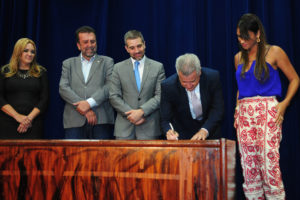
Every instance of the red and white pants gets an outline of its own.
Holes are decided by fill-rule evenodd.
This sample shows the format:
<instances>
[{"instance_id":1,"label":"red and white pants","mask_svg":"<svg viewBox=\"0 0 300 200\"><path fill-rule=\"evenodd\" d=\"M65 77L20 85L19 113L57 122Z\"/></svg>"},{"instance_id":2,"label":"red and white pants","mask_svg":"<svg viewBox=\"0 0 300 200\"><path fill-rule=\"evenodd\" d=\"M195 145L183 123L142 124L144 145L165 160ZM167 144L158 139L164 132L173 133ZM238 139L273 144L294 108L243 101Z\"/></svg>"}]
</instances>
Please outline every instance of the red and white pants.
<instances>
[{"instance_id":1,"label":"red and white pants","mask_svg":"<svg viewBox=\"0 0 300 200\"><path fill-rule=\"evenodd\" d=\"M282 125L275 125L275 117L277 112L275 107L278 103L275 97L265 97L255 96L257 97L246 98L239 100L238 108L236 109L235 118L235 124L237 132L238 142L244 179L243 187L245 195L248 200L265 199L285 199L285 193L279 165L279 148L282 135Z\"/></svg>"}]
</instances>

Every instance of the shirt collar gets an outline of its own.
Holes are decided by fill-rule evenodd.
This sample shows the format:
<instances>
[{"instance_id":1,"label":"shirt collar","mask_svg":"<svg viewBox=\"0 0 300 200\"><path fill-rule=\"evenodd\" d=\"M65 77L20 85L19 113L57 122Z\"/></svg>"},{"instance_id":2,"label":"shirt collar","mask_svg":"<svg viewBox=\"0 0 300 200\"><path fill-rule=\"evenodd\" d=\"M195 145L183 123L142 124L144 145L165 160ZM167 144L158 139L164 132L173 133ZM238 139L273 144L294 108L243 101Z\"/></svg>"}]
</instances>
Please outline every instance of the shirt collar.
<instances>
[{"instance_id":1,"label":"shirt collar","mask_svg":"<svg viewBox=\"0 0 300 200\"><path fill-rule=\"evenodd\" d=\"M195 92L195 93L199 92L200 86L200 80L199 82L196 87L195 87L193 91L196 91ZM192 91L187 91L189 90L185 89L187 92L191 93Z\"/></svg>"},{"instance_id":2,"label":"shirt collar","mask_svg":"<svg viewBox=\"0 0 300 200\"><path fill-rule=\"evenodd\" d=\"M145 60L146 56L144 55L142 59L138 61L140 63L140 67L142 65L144 65ZM134 65L134 64L136 60L131 57L132 64Z\"/></svg>"},{"instance_id":3,"label":"shirt collar","mask_svg":"<svg viewBox=\"0 0 300 200\"><path fill-rule=\"evenodd\" d=\"M88 62L93 62L95 58L96 54L92 57L91 58L90 60L85 59L82 55L82 53L80 54L81 62L85 62L83 61Z\"/></svg>"}]
</instances>

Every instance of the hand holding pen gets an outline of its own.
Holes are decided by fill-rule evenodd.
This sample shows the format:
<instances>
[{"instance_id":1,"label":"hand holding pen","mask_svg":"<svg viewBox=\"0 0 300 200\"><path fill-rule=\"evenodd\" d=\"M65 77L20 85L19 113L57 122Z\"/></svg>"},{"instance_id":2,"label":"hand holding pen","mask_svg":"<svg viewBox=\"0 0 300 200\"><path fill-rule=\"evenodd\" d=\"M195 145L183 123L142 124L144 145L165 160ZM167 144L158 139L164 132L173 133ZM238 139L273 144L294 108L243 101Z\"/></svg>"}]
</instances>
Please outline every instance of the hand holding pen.
<instances>
[{"instance_id":1,"label":"hand holding pen","mask_svg":"<svg viewBox=\"0 0 300 200\"><path fill-rule=\"evenodd\" d=\"M179 135L174 129L171 123L169 123L169 124L171 128L166 134L167 140L178 140Z\"/></svg>"}]
</instances>

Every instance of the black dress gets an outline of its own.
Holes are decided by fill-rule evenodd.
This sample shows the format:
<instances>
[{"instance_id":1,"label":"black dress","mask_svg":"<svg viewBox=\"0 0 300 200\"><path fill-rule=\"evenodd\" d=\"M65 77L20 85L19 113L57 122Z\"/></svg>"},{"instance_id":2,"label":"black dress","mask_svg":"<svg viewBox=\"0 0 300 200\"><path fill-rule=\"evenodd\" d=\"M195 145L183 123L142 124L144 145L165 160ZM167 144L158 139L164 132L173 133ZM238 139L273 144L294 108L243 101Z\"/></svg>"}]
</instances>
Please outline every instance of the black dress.
<instances>
[{"instance_id":1,"label":"black dress","mask_svg":"<svg viewBox=\"0 0 300 200\"><path fill-rule=\"evenodd\" d=\"M42 139L43 135L43 115L45 112L47 106L49 93L48 88L48 80L46 72L43 68L39 78L28 76L27 70L19 70L19 73L11 77L6 78L2 72L0 75L0 108L5 105L9 104L19 113L24 115L28 115L32 111L34 107L38 108L40 110L40 114L32 121L32 126L24 133L18 133L17 130L19 123L13 118L0 110L0 139Z\"/></svg>"}]
</instances>

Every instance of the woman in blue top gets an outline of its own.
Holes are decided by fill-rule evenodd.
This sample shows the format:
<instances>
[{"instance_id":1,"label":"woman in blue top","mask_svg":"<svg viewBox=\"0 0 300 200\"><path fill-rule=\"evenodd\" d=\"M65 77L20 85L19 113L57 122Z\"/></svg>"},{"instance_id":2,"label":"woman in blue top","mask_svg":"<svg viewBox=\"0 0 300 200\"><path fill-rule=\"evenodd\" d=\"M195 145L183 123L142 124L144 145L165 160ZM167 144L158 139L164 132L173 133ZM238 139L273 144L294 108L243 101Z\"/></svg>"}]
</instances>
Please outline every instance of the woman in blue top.
<instances>
[{"instance_id":1,"label":"woman in blue top","mask_svg":"<svg viewBox=\"0 0 300 200\"><path fill-rule=\"evenodd\" d=\"M235 126L237 133L239 148L244 179L243 187L245 195L248 199L281 199L285 199L285 193L279 165L279 146L281 138L282 123L286 109L297 90L299 86L299 78L287 55L280 47L267 44L263 26L261 22L257 16L253 14L244 14L240 19L237 26L237 35L240 47L240 51L235 55L234 59L236 71L236 77L238 86L236 111L235 116ZM279 102L276 100L276 96L281 96L281 86L278 69L282 71L289 81L288 91L283 101Z\"/></svg>"}]
</instances>

